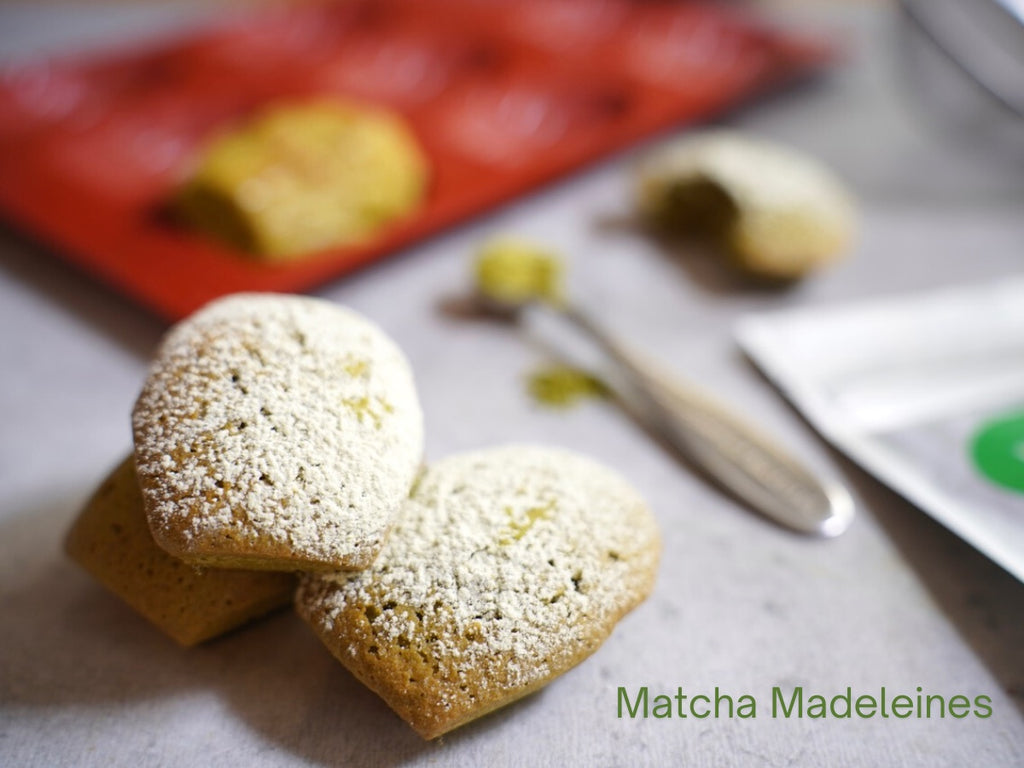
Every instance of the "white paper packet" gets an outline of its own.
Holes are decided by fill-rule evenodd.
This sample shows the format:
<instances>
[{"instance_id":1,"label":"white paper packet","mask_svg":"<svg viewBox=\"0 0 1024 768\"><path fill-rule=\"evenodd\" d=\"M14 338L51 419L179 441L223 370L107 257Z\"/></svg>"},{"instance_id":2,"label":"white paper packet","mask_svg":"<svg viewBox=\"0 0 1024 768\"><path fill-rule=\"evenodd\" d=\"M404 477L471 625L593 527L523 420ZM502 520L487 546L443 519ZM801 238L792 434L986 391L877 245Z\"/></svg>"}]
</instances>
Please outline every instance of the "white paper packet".
<instances>
[{"instance_id":1,"label":"white paper packet","mask_svg":"<svg viewBox=\"0 0 1024 768\"><path fill-rule=\"evenodd\" d=\"M867 301L853 306L809 308L743 318L735 334L747 354L827 439L870 472L1024 582L1024 278L1013 277L994 284Z\"/></svg>"}]
</instances>

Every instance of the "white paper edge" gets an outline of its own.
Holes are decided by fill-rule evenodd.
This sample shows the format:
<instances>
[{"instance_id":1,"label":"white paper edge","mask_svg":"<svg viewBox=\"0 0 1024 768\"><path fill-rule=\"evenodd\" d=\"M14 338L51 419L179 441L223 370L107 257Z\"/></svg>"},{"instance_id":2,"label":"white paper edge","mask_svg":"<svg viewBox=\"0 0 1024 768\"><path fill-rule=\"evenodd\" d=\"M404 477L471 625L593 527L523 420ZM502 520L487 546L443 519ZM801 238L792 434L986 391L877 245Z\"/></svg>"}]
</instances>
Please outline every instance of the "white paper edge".
<instances>
[{"instance_id":1,"label":"white paper edge","mask_svg":"<svg viewBox=\"0 0 1024 768\"><path fill-rule=\"evenodd\" d=\"M917 506L928 515L1005 569L1024 583L1024 556L1005 546L1001 538L971 524L971 513L945 494L937 490L911 466L879 445L872 443L853 430L843 427L841 416L833 411L808 388L803 387L785 373L786 365L779 356L771 331L763 326L759 317L748 317L740 320L735 327L734 335L742 348L780 391L828 441L900 495ZM829 422L836 422L836 426L830 427Z\"/></svg>"}]
</instances>

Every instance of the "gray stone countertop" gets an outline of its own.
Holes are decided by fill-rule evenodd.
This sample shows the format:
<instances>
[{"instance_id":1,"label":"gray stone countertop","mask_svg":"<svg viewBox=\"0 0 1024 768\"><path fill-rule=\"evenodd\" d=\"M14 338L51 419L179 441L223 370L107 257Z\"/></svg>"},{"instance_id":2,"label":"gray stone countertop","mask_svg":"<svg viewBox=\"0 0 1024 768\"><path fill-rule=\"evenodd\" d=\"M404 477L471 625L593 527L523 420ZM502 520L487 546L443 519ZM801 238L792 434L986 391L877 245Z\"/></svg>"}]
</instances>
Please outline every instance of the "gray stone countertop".
<instances>
[{"instance_id":1,"label":"gray stone countertop","mask_svg":"<svg viewBox=\"0 0 1024 768\"><path fill-rule=\"evenodd\" d=\"M94 583L61 554L62 533L99 480L130 449L129 412L163 325L127 302L5 229L0 240L0 764L13 766L564 765L597 766L845 765L1024 766L1024 586L824 444L742 356L730 335L734 320L748 312L918 291L1020 274L1024 266L1024 145L1017 127L976 97L935 55L913 42L888 5L851 4L838 7L795 6L786 12L794 23L834 30L848 41L848 59L830 74L735 112L723 122L780 139L828 161L854 188L862 205L861 235L849 260L785 293L745 289L705 259L669 254L644 237L600 224L627 210L630 155L616 157L316 293L370 315L402 345L414 365L426 414L428 458L503 442L543 442L578 449L618 468L647 496L663 530L664 555L656 590L590 659L535 696L431 743L424 742L330 657L303 623L288 611L197 649L182 652ZM507 329L454 323L436 313L437 298L466 281L466 264L476 242L499 230L547 241L569 254L578 289L615 331L750 415L813 464L847 481L860 514L848 533L830 542L796 537L747 512L686 469L612 406L595 402L563 413L537 407L524 393L523 375L545 358L535 340ZM0 6L0 55L6 60L131 38L194 19L196 8L20 4ZM993 715L986 719L772 719L772 687L816 693L929 693L991 696ZM662 693L754 695L757 718L618 719L618 687Z\"/></svg>"}]
</instances>

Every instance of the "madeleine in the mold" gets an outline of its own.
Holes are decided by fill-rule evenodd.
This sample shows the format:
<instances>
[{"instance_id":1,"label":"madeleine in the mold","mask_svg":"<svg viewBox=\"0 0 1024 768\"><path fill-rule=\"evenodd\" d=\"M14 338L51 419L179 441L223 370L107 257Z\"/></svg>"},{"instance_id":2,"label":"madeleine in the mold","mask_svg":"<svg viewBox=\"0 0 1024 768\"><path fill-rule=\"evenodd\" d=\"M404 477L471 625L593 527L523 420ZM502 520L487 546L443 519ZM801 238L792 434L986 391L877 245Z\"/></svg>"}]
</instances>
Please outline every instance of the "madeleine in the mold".
<instances>
[{"instance_id":1,"label":"madeleine in the mold","mask_svg":"<svg viewBox=\"0 0 1024 768\"><path fill-rule=\"evenodd\" d=\"M377 561L359 573L318 574L306 576L296 599L297 608L340 662L377 693L424 738L435 737L539 689L595 652L624 615L644 600L653 589L661 542L654 518L639 494L617 473L589 459L565 451L541 447L510 446L452 456L425 469Z\"/></svg>"},{"instance_id":2,"label":"madeleine in the mold","mask_svg":"<svg viewBox=\"0 0 1024 768\"><path fill-rule=\"evenodd\" d=\"M195 168L176 196L175 207L184 220L194 227L268 262L292 260L311 252L366 242L388 225L414 212L425 197L430 166L413 132L397 113L348 101L323 100L273 105L244 124L213 137L199 156Z\"/></svg>"}]
</instances>

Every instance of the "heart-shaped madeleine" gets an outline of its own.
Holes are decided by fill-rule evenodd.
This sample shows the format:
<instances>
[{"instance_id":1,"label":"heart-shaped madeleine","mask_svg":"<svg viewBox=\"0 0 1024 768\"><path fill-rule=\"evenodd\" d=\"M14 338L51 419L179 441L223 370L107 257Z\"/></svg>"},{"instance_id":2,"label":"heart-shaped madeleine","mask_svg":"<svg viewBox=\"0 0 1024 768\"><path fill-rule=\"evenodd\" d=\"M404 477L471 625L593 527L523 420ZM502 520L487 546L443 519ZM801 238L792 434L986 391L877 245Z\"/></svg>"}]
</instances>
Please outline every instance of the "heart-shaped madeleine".
<instances>
[{"instance_id":1,"label":"heart-shaped madeleine","mask_svg":"<svg viewBox=\"0 0 1024 768\"><path fill-rule=\"evenodd\" d=\"M422 476L376 562L360 573L318 574L304 578L297 597L297 608L335 656L425 738L433 738L538 689L594 652L623 615L641 602L652 588L661 546L655 521L639 494L617 474L592 461L560 450L514 446L454 456L429 467Z\"/></svg>"},{"instance_id":2,"label":"heart-shaped madeleine","mask_svg":"<svg viewBox=\"0 0 1024 768\"><path fill-rule=\"evenodd\" d=\"M301 570L362 568L375 558L412 483L422 457L423 433L422 416L409 365L399 349L381 330L357 314L323 300L270 294L240 294L216 301L172 329L160 347L133 413L136 461L150 527L157 543L172 554L194 564L254 569Z\"/></svg>"}]
</instances>

